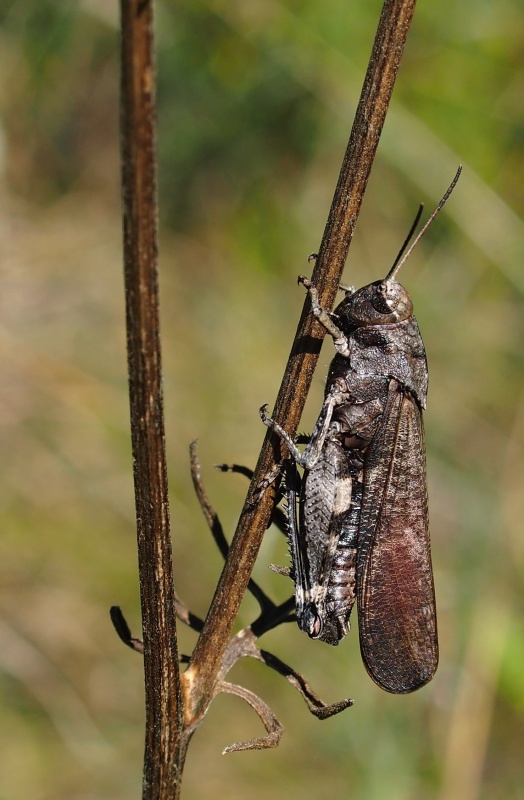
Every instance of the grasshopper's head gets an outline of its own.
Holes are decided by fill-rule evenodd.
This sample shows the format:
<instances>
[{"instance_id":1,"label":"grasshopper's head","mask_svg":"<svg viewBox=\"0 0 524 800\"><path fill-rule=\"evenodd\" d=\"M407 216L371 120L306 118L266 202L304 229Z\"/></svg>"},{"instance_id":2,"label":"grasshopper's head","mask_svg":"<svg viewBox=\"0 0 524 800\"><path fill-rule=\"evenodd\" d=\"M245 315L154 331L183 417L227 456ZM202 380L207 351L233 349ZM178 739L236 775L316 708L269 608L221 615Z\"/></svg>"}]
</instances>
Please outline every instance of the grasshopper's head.
<instances>
[{"instance_id":1,"label":"grasshopper's head","mask_svg":"<svg viewBox=\"0 0 524 800\"><path fill-rule=\"evenodd\" d=\"M395 280L388 277L383 280L372 283L352 293L348 293L345 298L335 310L334 314L337 322L345 332L364 326L390 324L404 321L411 317L413 312L413 305L409 295L402 285Z\"/></svg>"}]
</instances>

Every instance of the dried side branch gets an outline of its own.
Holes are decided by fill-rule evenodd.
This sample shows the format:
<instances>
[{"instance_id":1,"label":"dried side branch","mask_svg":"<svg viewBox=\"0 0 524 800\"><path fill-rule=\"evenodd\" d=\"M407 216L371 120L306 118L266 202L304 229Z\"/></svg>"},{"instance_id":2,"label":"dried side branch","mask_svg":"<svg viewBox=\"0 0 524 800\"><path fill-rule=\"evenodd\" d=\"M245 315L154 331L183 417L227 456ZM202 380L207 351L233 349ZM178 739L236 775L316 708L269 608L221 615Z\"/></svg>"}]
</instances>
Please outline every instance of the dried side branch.
<instances>
[{"instance_id":1,"label":"dried side branch","mask_svg":"<svg viewBox=\"0 0 524 800\"><path fill-rule=\"evenodd\" d=\"M323 720L335 715L353 705L353 700L349 698L327 705L321 700L301 674L294 670L277 657L265 650L259 649L260 654L259 658L269 667L275 670L289 681L300 693L307 705L310 712L319 719Z\"/></svg>"},{"instance_id":2,"label":"dried side branch","mask_svg":"<svg viewBox=\"0 0 524 800\"><path fill-rule=\"evenodd\" d=\"M257 620L250 626L254 633L258 637L281 624L295 619L293 612L295 605L294 596L280 604L275 604L251 577L247 588L259 604L260 614ZM212 505L202 481L200 464L197 453L196 440L190 444L190 454L191 474L196 495L213 538L223 557L226 561L229 553L229 545L226 540L220 520ZM245 474L251 472L248 468L238 467L237 471ZM221 465L221 470L226 471L226 465ZM279 513L278 524L282 521Z\"/></svg>"},{"instance_id":3,"label":"dried side branch","mask_svg":"<svg viewBox=\"0 0 524 800\"><path fill-rule=\"evenodd\" d=\"M199 460L197 454L197 442L193 441L190 446L190 454L191 474L194 488L201 508L213 538L222 556L226 561L229 551L229 545L226 540L223 529L217 514L213 508L201 479L201 469ZM254 580L250 578L247 588L258 602L262 612L267 608L274 608L274 604Z\"/></svg>"},{"instance_id":4,"label":"dried side branch","mask_svg":"<svg viewBox=\"0 0 524 800\"><path fill-rule=\"evenodd\" d=\"M114 627L118 635L122 642L132 649L142 654L144 653L144 646L142 640L133 636L126 620L119 606L112 606L110 610L110 616Z\"/></svg>"},{"instance_id":5,"label":"dried side branch","mask_svg":"<svg viewBox=\"0 0 524 800\"><path fill-rule=\"evenodd\" d=\"M267 732L266 737L259 737L241 742L237 742L224 748L223 754L247 750L272 748L278 746L281 737L284 729L272 712L268 705L255 694L249 690L236 684L232 684L225 681L221 683L221 691L235 695L247 702L255 711L261 720Z\"/></svg>"}]
</instances>

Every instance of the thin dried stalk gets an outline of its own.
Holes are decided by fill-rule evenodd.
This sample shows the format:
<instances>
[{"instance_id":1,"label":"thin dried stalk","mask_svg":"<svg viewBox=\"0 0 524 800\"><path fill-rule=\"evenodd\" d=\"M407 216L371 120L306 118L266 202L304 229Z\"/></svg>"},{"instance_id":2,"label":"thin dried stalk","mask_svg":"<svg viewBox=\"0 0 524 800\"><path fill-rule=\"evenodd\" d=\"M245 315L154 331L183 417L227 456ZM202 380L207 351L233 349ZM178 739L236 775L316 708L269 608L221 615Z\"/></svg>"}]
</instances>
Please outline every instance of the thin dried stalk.
<instances>
[{"instance_id":1,"label":"thin dried stalk","mask_svg":"<svg viewBox=\"0 0 524 800\"><path fill-rule=\"evenodd\" d=\"M127 341L131 424L142 615L146 706L146 728L143 785L143 797L149 800L174 800L178 795L187 742L183 733L181 692L178 660L165 451L158 302L155 82L152 27L153 0L122 0L121 104L122 192Z\"/></svg>"},{"instance_id":2,"label":"thin dried stalk","mask_svg":"<svg viewBox=\"0 0 524 800\"><path fill-rule=\"evenodd\" d=\"M332 308L378 144L415 6L415 0L385 0L359 104L312 278L318 290L321 306ZM196 720L204 714L212 697L217 673L271 513L277 488L276 481L259 497L256 492L266 476L273 471L281 456L281 444L270 430L266 436L248 494L229 553L202 631L189 666L182 679L186 696L185 723L194 725ZM297 428L318 358L324 331L312 317L308 300L306 300L272 417L293 436Z\"/></svg>"}]
</instances>

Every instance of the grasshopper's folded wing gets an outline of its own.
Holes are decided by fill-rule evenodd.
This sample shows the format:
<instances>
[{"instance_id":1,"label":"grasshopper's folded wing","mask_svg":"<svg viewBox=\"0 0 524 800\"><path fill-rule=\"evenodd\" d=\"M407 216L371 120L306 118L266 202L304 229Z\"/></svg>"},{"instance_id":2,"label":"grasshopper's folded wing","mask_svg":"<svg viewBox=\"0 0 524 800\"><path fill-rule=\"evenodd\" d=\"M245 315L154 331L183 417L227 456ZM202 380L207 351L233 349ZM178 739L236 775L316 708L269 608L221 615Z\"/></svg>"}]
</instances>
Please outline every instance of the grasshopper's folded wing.
<instances>
[{"instance_id":1,"label":"grasshopper's folded wing","mask_svg":"<svg viewBox=\"0 0 524 800\"><path fill-rule=\"evenodd\" d=\"M395 693L408 693L421 687L433 677L438 661L435 601L429 542L424 437L421 413L414 399L394 379L391 384L384 416L367 454L364 472L364 489L359 530L357 577L357 597L360 641L362 657L372 679L385 690Z\"/></svg>"}]
</instances>

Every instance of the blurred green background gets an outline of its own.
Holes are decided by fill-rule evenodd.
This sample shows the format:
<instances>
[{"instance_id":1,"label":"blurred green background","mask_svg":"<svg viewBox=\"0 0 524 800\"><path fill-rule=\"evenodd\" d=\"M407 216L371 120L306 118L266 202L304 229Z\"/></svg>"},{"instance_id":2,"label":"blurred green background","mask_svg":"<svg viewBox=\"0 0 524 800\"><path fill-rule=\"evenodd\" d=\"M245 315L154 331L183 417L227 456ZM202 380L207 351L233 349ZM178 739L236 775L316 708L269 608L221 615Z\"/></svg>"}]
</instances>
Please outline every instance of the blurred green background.
<instances>
[{"instance_id":1,"label":"blurred green background","mask_svg":"<svg viewBox=\"0 0 524 800\"><path fill-rule=\"evenodd\" d=\"M327 702L353 695L355 707L324 723L313 718L288 683L256 662L243 664L231 676L261 694L286 728L281 744L275 751L220 755L224 745L262 734L257 716L237 698L219 697L192 743L185 774L185 797L271 798L460 799L524 797L522 713L524 709L523 539L524 445L523 341L524 23L519 0L443 0L418 7L344 278L359 286L386 274L422 199L432 209L462 162L464 175L444 211L403 270L429 354L430 390L426 420L431 523L442 660L434 682L411 697L388 696L369 680L360 661L356 629L336 650L309 640L292 625L268 635L262 644L301 671ZM0 799L115 800L140 796L143 743L142 660L119 643L109 622L108 606L120 603L137 635L140 628L125 359L118 146L118 9L106 0L0 2L0 266L0 515ZM264 434L257 407L275 398L304 297L295 277L308 269L307 256L319 245L382 3L315 0L160 0L157 4L162 323L166 413L176 584L193 611L204 616L221 566L192 493L186 447L197 436L205 481L227 531L233 532L246 487L242 477L217 474L212 464L228 460L253 465ZM269 531L256 568L257 579L278 599L290 594L290 582L266 569L269 562L288 563L282 536ZM319 407L332 345L326 341L301 428L310 430ZM256 606L247 598L240 623L250 623ZM181 630L181 652L190 652L195 637Z\"/></svg>"}]
</instances>

